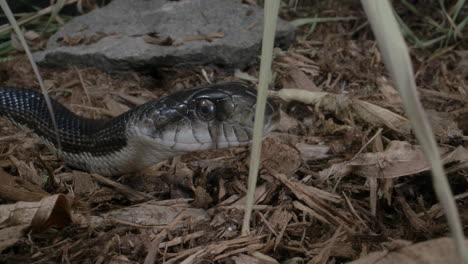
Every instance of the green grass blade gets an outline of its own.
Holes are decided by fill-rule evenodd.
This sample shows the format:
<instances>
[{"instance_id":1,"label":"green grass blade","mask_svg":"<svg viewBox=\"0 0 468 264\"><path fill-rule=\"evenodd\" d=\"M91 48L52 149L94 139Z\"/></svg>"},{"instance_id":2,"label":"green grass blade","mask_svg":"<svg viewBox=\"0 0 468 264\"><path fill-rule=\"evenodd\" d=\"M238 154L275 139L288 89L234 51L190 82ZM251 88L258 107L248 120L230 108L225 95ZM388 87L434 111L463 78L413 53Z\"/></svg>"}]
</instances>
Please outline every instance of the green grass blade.
<instances>
[{"instance_id":1,"label":"green grass blade","mask_svg":"<svg viewBox=\"0 0 468 264\"><path fill-rule=\"evenodd\" d=\"M464 0L458 0L455 6L455 10L454 14L452 18L453 22L456 23L456 21L461 10L465 4L466 1Z\"/></svg>"},{"instance_id":2,"label":"green grass blade","mask_svg":"<svg viewBox=\"0 0 468 264\"><path fill-rule=\"evenodd\" d=\"M463 31L465 27L468 23L468 16L458 24L458 27L460 31Z\"/></svg>"},{"instance_id":3,"label":"green grass blade","mask_svg":"<svg viewBox=\"0 0 468 264\"><path fill-rule=\"evenodd\" d=\"M14 50L14 49L11 44L11 42L9 39L8 41L2 42L0 45L0 56L3 56Z\"/></svg>"},{"instance_id":4,"label":"green grass blade","mask_svg":"<svg viewBox=\"0 0 468 264\"><path fill-rule=\"evenodd\" d=\"M426 41L422 42L420 47L425 48L429 47L447 38L447 35L444 35L440 36L431 40Z\"/></svg>"},{"instance_id":5,"label":"green grass blade","mask_svg":"<svg viewBox=\"0 0 468 264\"><path fill-rule=\"evenodd\" d=\"M440 30L444 30L442 26L440 25L434 20L430 17L422 13L413 5L406 0L401 0L402 4L410 11L414 14L423 18L430 24L436 27Z\"/></svg>"},{"instance_id":6,"label":"green grass blade","mask_svg":"<svg viewBox=\"0 0 468 264\"><path fill-rule=\"evenodd\" d=\"M312 34L315 30L318 24L318 22L314 22L310 27L307 33L307 35L306 33L304 39L306 39L310 36L312 35ZM316 14L314 18L318 18L318 14Z\"/></svg>"},{"instance_id":7,"label":"green grass blade","mask_svg":"<svg viewBox=\"0 0 468 264\"><path fill-rule=\"evenodd\" d=\"M394 14L394 15L400 26L400 28L404 37L408 38L411 41L418 47L422 47L423 46L423 42L419 40L419 39L415 34L406 24L395 11Z\"/></svg>"}]
</instances>

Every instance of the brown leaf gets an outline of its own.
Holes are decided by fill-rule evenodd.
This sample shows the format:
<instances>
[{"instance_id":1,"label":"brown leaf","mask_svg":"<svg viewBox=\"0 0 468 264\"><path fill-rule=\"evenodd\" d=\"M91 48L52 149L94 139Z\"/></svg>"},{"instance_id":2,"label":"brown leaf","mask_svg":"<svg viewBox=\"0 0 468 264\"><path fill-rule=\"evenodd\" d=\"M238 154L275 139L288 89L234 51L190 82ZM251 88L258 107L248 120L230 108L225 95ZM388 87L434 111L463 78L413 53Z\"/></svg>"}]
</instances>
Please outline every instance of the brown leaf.
<instances>
[{"instance_id":1,"label":"brown leaf","mask_svg":"<svg viewBox=\"0 0 468 264\"><path fill-rule=\"evenodd\" d=\"M213 200L208 192L203 187L199 186L195 187L192 187L192 191L193 191L195 195L195 199L194 200L191 204L191 206L198 208L208 208L209 205Z\"/></svg>"},{"instance_id":2,"label":"brown leaf","mask_svg":"<svg viewBox=\"0 0 468 264\"><path fill-rule=\"evenodd\" d=\"M5 185L1 184L0 187L0 199L2 199L8 201L27 201L27 202L40 200L46 196L48 196L46 194L35 192L33 192L18 188Z\"/></svg>"},{"instance_id":3,"label":"brown leaf","mask_svg":"<svg viewBox=\"0 0 468 264\"><path fill-rule=\"evenodd\" d=\"M24 235L28 230L30 225L24 224L21 225L19 225L2 228L0 230L0 253L5 249L10 247L16 244ZM0 211L1 213L1 208Z\"/></svg>"},{"instance_id":4,"label":"brown leaf","mask_svg":"<svg viewBox=\"0 0 468 264\"><path fill-rule=\"evenodd\" d=\"M329 146L321 145L312 145L305 143L298 143L296 144L295 145L296 149L298 149L303 160L306 161L323 159L329 157L328 152L329 154L330 148Z\"/></svg>"},{"instance_id":5,"label":"brown leaf","mask_svg":"<svg viewBox=\"0 0 468 264\"><path fill-rule=\"evenodd\" d=\"M11 187L15 185L15 177L6 172L0 167L0 181L3 186L11 186Z\"/></svg>"},{"instance_id":6,"label":"brown leaf","mask_svg":"<svg viewBox=\"0 0 468 264\"><path fill-rule=\"evenodd\" d=\"M449 114L445 113L438 112L433 110L427 110L426 112L434 132L437 136L438 140L444 143L448 143L454 140L460 140L463 136L463 131L460 130L457 123L453 120L453 116Z\"/></svg>"},{"instance_id":7,"label":"brown leaf","mask_svg":"<svg viewBox=\"0 0 468 264\"><path fill-rule=\"evenodd\" d=\"M279 131L284 132L292 132L302 125L298 120L290 116L284 112L280 110L280 122L278 128Z\"/></svg>"},{"instance_id":8,"label":"brown leaf","mask_svg":"<svg viewBox=\"0 0 468 264\"><path fill-rule=\"evenodd\" d=\"M262 152L261 161L264 166L268 166L276 171L289 175L294 174L300 166L302 161L299 154L297 150L290 146L281 142L282 141L274 137L267 137L262 144Z\"/></svg>"},{"instance_id":9,"label":"brown leaf","mask_svg":"<svg viewBox=\"0 0 468 264\"><path fill-rule=\"evenodd\" d=\"M149 99L145 99L140 96L139 97L126 94L122 92L118 92L117 95L128 102L129 102L135 105L141 105L147 102L148 100Z\"/></svg>"},{"instance_id":10,"label":"brown leaf","mask_svg":"<svg viewBox=\"0 0 468 264\"><path fill-rule=\"evenodd\" d=\"M290 74L296 85L295 88L318 92L320 90L312 80L302 71L296 68L292 68L294 69L290 69Z\"/></svg>"},{"instance_id":11,"label":"brown leaf","mask_svg":"<svg viewBox=\"0 0 468 264\"><path fill-rule=\"evenodd\" d=\"M404 135L409 135L411 128L410 122L404 117L392 112L392 111L359 99L353 98L340 94L339 95L322 92L314 92L298 89L283 89L272 94L275 95L287 101L298 101L306 104L317 105L323 110L334 114L339 118L343 120L349 119L350 113L355 118L376 127L380 127L384 126Z\"/></svg>"},{"instance_id":12,"label":"brown leaf","mask_svg":"<svg viewBox=\"0 0 468 264\"><path fill-rule=\"evenodd\" d=\"M458 257L455 246L452 239L448 238L439 238L407 246L390 251L386 250L381 252L375 252L350 263L351 264L392 264L396 263L415 264L437 264L444 263L448 264L463 263ZM465 247L468 247L468 240L465 240Z\"/></svg>"},{"instance_id":13,"label":"brown leaf","mask_svg":"<svg viewBox=\"0 0 468 264\"><path fill-rule=\"evenodd\" d=\"M368 153L360 154L350 161L335 164L331 167L320 172L320 175L325 178L333 175L336 177L343 177L352 172L363 177L384 178L393 178L417 174L429 169L427 162L419 146L414 146L407 142L401 141L391 141L384 152ZM461 146L453 151L444 155L442 160L444 164L454 162L462 164L468 161L468 151ZM447 151L441 149L442 154Z\"/></svg>"},{"instance_id":14,"label":"brown leaf","mask_svg":"<svg viewBox=\"0 0 468 264\"><path fill-rule=\"evenodd\" d=\"M15 166L18 169L20 176L32 183L37 184L35 185L42 186L45 182L45 178L42 177L38 175L37 171L32 164L28 164L25 162L21 160L19 160L13 156L9 157L11 161Z\"/></svg>"},{"instance_id":15,"label":"brown leaf","mask_svg":"<svg viewBox=\"0 0 468 264\"><path fill-rule=\"evenodd\" d=\"M37 202L18 202L14 204L10 204L0 205L0 234L0 251L14 244L22 236L24 231L31 228L35 232L41 232L46 230L52 226L67 226L71 221L71 209L67 199L64 195L53 195L44 198Z\"/></svg>"},{"instance_id":16,"label":"brown leaf","mask_svg":"<svg viewBox=\"0 0 468 264\"><path fill-rule=\"evenodd\" d=\"M272 258L262 254L263 256L263 257L258 256L260 255L254 256L247 255L243 254L241 254L239 255L231 257L235 264L242 264L246 263L255 264L275 264L279 263L279 262ZM260 254L259 252L257 251Z\"/></svg>"},{"instance_id":17,"label":"brown leaf","mask_svg":"<svg viewBox=\"0 0 468 264\"><path fill-rule=\"evenodd\" d=\"M116 101L112 98L110 96L106 96L105 100L104 98L104 103L111 114L113 116L117 116L131 109L127 106Z\"/></svg>"},{"instance_id":18,"label":"brown leaf","mask_svg":"<svg viewBox=\"0 0 468 264\"><path fill-rule=\"evenodd\" d=\"M254 195L254 204L260 204L264 201L263 200L268 194L271 190L271 188L268 188L268 184L265 183L256 187ZM246 203L247 197L248 196L244 196L242 197L230 205L234 206L233 207L237 206L240 207L244 207ZM226 201L222 204L224 205L228 204Z\"/></svg>"},{"instance_id":19,"label":"brown leaf","mask_svg":"<svg viewBox=\"0 0 468 264\"><path fill-rule=\"evenodd\" d=\"M387 102L397 107L401 108L402 104L401 99L399 95L397 90L396 90L388 79L382 76L377 78L377 85L379 89L384 96Z\"/></svg>"},{"instance_id":20,"label":"brown leaf","mask_svg":"<svg viewBox=\"0 0 468 264\"><path fill-rule=\"evenodd\" d=\"M73 178L73 183L74 193L77 194L81 194L94 193L98 188L97 184L93 180L89 173L86 173L78 171L74 171L72 172Z\"/></svg>"},{"instance_id":21,"label":"brown leaf","mask_svg":"<svg viewBox=\"0 0 468 264\"><path fill-rule=\"evenodd\" d=\"M209 217L205 210L202 209L155 205L150 203L145 203L111 211L100 216L110 224L114 221L125 223L131 223L135 225L152 226L164 226L168 224L183 211L186 211L186 215L190 216L194 222L204 221L208 221Z\"/></svg>"}]
</instances>

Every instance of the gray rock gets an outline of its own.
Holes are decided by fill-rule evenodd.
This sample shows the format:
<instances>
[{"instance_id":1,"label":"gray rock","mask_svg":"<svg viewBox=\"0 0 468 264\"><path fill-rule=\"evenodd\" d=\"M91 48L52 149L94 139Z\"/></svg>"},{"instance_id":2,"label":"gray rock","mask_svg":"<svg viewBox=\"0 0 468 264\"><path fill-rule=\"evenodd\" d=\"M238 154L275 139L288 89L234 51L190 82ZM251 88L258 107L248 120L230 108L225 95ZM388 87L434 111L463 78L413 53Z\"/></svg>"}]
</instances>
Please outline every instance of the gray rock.
<instances>
[{"instance_id":1,"label":"gray rock","mask_svg":"<svg viewBox=\"0 0 468 264\"><path fill-rule=\"evenodd\" d=\"M35 54L36 61L45 65L64 67L71 65L95 66L107 71L134 70L149 70L155 67L174 67L213 64L230 68L243 68L256 60L260 54L261 42L263 31L263 10L234 0L184 0L178 1L156 0L115 0L106 6L75 18L49 39L46 50ZM277 28L276 46L287 47L294 39L295 27L280 19ZM154 44L168 39L172 44Z\"/></svg>"}]
</instances>

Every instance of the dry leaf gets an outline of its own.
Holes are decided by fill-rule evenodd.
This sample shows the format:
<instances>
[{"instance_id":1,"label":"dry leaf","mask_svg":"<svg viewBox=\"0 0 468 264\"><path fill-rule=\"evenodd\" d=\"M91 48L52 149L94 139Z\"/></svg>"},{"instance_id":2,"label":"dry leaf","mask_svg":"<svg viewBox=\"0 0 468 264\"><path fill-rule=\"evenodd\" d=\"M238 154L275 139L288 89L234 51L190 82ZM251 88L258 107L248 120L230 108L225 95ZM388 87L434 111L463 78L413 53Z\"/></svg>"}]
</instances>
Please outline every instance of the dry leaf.
<instances>
[{"instance_id":1,"label":"dry leaf","mask_svg":"<svg viewBox=\"0 0 468 264\"><path fill-rule=\"evenodd\" d=\"M294 69L290 69L290 73L291 77L295 83L295 88L302 89L315 92L320 91L320 90L312 80L302 71L296 68L292 68Z\"/></svg>"},{"instance_id":2,"label":"dry leaf","mask_svg":"<svg viewBox=\"0 0 468 264\"><path fill-rule=\"evenodd\" d=\"M404 135L408 135L411 130L411 126L409 120L384 108L372 104L367 102L340 94L340 95L321 92L313 92L297 89L283 89L277 92L271 93L287 101L298 101L307 104L318 105L325 111L336 114L337 118L344 120L349 119L349 114L353 115L354 119L360 120L373 126L378 127L384 126Z\"/></svg>"},{"instance_id":3,"label":"dry leaf","mask_svg":"<svg viewBox=\"0 0 468 264\"><path fill-rule=\"evenodd\" d=\"M458 256L452 239L448 238L439 238L407 246L389 251L387 250L380 252L375 252L355 261L349 263L352 264L392 264L396 263L415 264L438 264L442 263L447 264L455 264L462 263ZM465 245L468 246L468 240L465 240Z\"/></svg>"},{"instance_id":4,"label":"dry leaf","mask_svg":"<svg viewBox=\"0 0 468 264\"><path fill-rule=\"evenodd\" d=\"M0 229L0 253L5 249L14 245L26 234L29 229L29 225L25 224L21 225L19 225L3 228Z\"/></svg>"},{"instance_id":5,"label":"dry leaf","mask_svg":"<svg viewBox=\"0 0 468 264\"><path fill-rule=\"evenodd\" d=\"M291 175L295 173L300 166L302 162L301 158L297 150L290 146L286 144L282 143L280 139L273 137L267 137L262 144L262 152L261 161L264 166L268 166L276 171L283 173L287 175Z\"/></svg>"},{"instance_id":6,"label":"dry leaf","mask_svg":"<svg viewBox=\"0 0 468 264\"><path fill-rule=\"evenodd\" d=\"M40 37L40 33L39 35L37 32L30 30L29 30L25 32L24 33L23 35L25 39L31 41L36 39Z\"/></svg>"},{"instance_id":7,"label":"dry leaf","mask_svg":"<svg viewBox=\"0 0 468 264\"><path fill-rule=\"evenodd\" d=\"M155 205L150 203L145 203L116 210L105 213L100 216L105 221L101 223L112 223L112 221L127 223L131 223L136 225L151 226L164 226L168 224L178 215L182 212L186 210L186 215L190 216L194 222L207 221L210 219L207 213L202 209Z\"/></svg>"},{"instance_id":8,"label":"dry leaf","mask_svg":"<svg viewBox=\"0 0 468 264\"><path fill-rule=\"evenodd\" d=\"M364 153L357 156L353 159L349 161L333 165L333 166L320 172L321 177L326 178L331 176L338 177L344 177L352 172L363 177L384 178L394 178L404 176L413 175L424 171L428 171L429 168L425 158L419 146L414 146L407 142L401 141L391 141L384 152L368 153ZM468 151L461 146L451 152L444 155L442 160L444 164L455 162L460 165L468 162ZM446 152L446 150L441 149L442 154Z\"/></svg>"},{"instance_id":9,"label":"dry leaf","mask_svg":"<svg viewBox=\"0 0 468 264\"><path fill-rule=\"evenodd\" d=\"M114 117L119 115L130 110L130 107L127 106L116 101L112 98L110 96L106 96L105 100L104 98L104 103L111 114Z\"/></svg>"},{"instance_id":10,"label":"dry leaf","mask_svg":"<svg viewBox=\"0 0 468 264\"><path fill-rule=\"evenodd\" d=\"M284 132L294 132L295 129L299 128L302 124L296 119L290 116L286 113L285 112L280 110L280 122L278 128L279 131Z\"/></svg>"},{"instance_id":11,"label":"dry leaf","mask_svg":"<svg viewBox=\"0 0 468 264\"><path fill-rule=\"evenodd\" d=\"M35 232L41 232L46 230L52 226L67 226L71 221L71 209L67 199L64 195L53 195L44 198L37 202L18 202L14 204L10 204L0 205L0 251L10 246L23 236L24 232L31 229Z\"/></svg>"},{"instance_id":12,"label":"dry leaf","mask_svg":"<svg viewBox=\"0 0 468 264\"><path fill-rule=\"evenodd\" d=\"M283 262L283 264L304 264L305 262L303 258L298 257L295 257L291 258Z\"/></svg>"},{"instance_id":13,"label":"dry leaf","mask_svg":"<svg viewBox=\"0 0 468 264\"><path fill-rule=\"evenodd\" d=\"M144 99L140 97L129 95L122 92L119 92L117 95L128 102L129 102L135 105L141 105L147 102L148 102L149 99Z\"/></svg>"},{"instance_id":14,"label":"dry leaf","mask_svg":"<svg viewBox=\"0 0 468 264\"><path fill-rule=\"evenodd\" d=\"M427 110L428 117L434 133L436 134L440 142L444 143L448 143L455 140L461 140L463 136L463 131L460 130L457 123L452 119L454 117L450 114L446 113L442 113L432 110Z\"/></svg>"},{"instance_id":15,"label":"dry leaf","mask_svg":"<svg viewBox=\"0 0 468 264\"><path fill-rule=\"evenodd\" d=\"M266 258L260 258L256 256L251 256L243 254L242 254L232 257L232 261L233 260L235 264L243 264L247 263L252 264L275 264L280 263L270 257ZM266 257L268 256L261 254Z\"/></svg>"},{"instance_id":16,"label":"dry leaf","mask_svg":"<svg viewBox=\"0 0 468 264\"><path fill-rule=\"evenodd\" d=\"M262 261L261 263L266 264L279 264L279 262L275 259L258 251L253 251L255 252L250 253L250 255Z\"/></svg>"},{"instance_id":17,"label":"dry leaf","mask_svg":"<svg viewBox=\"0 0 468 264\"><path fill-rule=\"evenodd\" d=\"M73 179L73 183L74 193L77 194L86 194L93 193L98 189L98 185L95 182L89 173L86 173L78 171L73 171L72 173Z\"/></svg>"},{"instance_id":18,"label":"dry leaf","mask_svg":"<svg viewBox=\"0 0 468 264\"><path fill-rule=\"evenodd\" d=\"M408 119L390 111L391 110L386 109L364 101L357 99L352 99L352 108L355 114L362 120L376 127L380 127L385 126L401 134L408 135L411 130L411 125Z\"/></svg>"},{"instance_id":19,"label":"dry leaf","mask_svg":"<svg viewBox=\"0 0 468 264\"><path fill-rule=\"evenodd\" d=\"M25 201L27 202L38 201L48 195L43 192L35 192L27 190L20 185L16 183L15 179L18 177L15 177L6 172L0 167L0 199L7 201L17 202L18 201Z\"/></svg>"},{"instance_id":20,"label":"dry leaf","mask_svg":"<svg viewBox=\"0 0 468 264\"><path fill-rule=\"evenodd\" d=\"M377 78L377 85L379 89L384 96L387 102L396 107L401 108L402 104L401 99L397 91L386 77L381 76Z\"/></svg>"},{"instance_id":21,"label":"dry leaf","mask_svg":"<svg viewBox=\"0 0 468 264\"><path fill-rule=\"evenodd\" d=\"M28 164L25 162L21 160L19 160L13 156L9 157L11 161L15 166L18 170L20 175L25 179L26 179L30 182L35 184L39 186L42 186L46 181L45 177L42 177L38 175L37 171L32 164Z\"/></svg>"},{"instance_id":22,"label":"dry leaf","mask_svg":"<svg viewBox=\"0 0 468 264\"><path fill-rule=\"evenodd\" d=\"M330 148L329 146L321 145L312 145L305 143L299 143L295 144L295 146L299 151L302 159L305 161L324 159L329 157L328 152L329 154Z\"/></svg>"},{"instance_id":23,"label":"dry leaf","mask_svg":"<svg viewBox=\"0 0 468 264\"><path fill-rule=\"evenodd\" d=\"M261 204L271 191L273 189L268 187L268 184L265 183L256 187L254 195L254 204ZM239 199L233 203L232 202L231 207L241 207L245 206L247 198L248 197L244 196ZM223 201L223 205L228 205L229 203L225 201L224 203Z\"/></svg>"}]
</instances>

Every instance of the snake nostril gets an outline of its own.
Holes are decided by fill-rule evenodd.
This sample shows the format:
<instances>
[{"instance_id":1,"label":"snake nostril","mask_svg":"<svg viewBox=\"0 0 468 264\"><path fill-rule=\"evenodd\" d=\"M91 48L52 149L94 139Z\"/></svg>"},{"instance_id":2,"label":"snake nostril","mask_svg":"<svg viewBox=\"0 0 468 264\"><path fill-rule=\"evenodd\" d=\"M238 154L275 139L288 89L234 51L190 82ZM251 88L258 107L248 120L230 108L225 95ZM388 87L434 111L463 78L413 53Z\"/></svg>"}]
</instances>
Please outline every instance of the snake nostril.
<instances>
[{"instance_id":1,"label":"snake nostril","mask_svg":"<svg viewBox=\"0 0 468 264\"><path fill-rule=\"evenodd\" d=\"M179 113L185 116L188 114L188 108L186 104L178 104L176 108Z\"/></svg>"}]
</instances>

